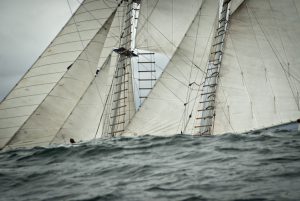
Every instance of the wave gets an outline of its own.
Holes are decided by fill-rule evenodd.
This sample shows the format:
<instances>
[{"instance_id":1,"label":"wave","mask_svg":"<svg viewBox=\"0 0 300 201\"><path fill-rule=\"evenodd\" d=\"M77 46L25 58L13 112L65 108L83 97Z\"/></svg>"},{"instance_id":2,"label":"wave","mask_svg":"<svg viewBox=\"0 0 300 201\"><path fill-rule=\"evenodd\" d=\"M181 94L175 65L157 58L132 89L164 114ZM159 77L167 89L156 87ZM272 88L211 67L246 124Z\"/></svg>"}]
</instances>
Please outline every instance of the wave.
<instances>
[{"instance_id":1,"label":"wave","mask_svg":"<svg viewBox=\"0 0 300 201\"><path fill-rule=\"evenodd\" d=\"M178 135L170 137L143 136L130 138L126 137L98 140L80 144L74 146L38 147L30 149L22 149L0 152L0 188L3 200L156 200L273 200L298 200L300 194L297 188L300 184L300 175L298 170L300 165L299 153L300 149L300 134L296 132L274 132L264 131L260 133L234 134L227 134L219 136L203 137L184 135ZM282 192L286 192L283 197Z\"/></svg>"}]
</instances>

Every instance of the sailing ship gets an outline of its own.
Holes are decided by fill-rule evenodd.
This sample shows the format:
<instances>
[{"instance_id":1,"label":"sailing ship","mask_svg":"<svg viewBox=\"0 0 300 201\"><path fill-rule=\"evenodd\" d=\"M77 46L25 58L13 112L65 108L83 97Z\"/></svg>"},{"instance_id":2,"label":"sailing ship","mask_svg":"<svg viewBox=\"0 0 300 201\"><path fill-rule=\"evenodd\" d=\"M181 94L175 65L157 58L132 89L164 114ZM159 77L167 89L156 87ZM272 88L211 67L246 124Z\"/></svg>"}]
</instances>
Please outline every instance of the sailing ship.
<instances>
[{"instance_id":1,"label":"sailing ship","mask_svg":"<svg viewBox=\"0 0 300 201\"><path fill-rule=\"evenodd\" d=\"M300 116L300 12L300 0L294 0L152 0L84 0L66 24L33 65L3 100L0 106L0 148L8 147L12 148L69 144L69 138L76 142L108 137L123 136L154 135L168 136L178 134L211 135L230 133L240 133L283 125L293 125Z\"/></svg>"}]
</instances>

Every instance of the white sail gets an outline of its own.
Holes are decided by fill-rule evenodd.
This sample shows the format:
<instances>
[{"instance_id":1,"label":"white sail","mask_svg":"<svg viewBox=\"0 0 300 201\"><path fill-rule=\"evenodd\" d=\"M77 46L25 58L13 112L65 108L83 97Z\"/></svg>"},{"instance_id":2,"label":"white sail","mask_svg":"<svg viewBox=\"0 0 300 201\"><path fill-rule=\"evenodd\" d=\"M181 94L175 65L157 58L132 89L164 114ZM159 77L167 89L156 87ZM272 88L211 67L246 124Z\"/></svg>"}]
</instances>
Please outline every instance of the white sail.
<instances>
[{"instance_id":1,"label":"white sail","mask_svg":"<svg viewBox=\"0 0 300 201\"><path fill-rule=\"evenodd\" d=\"M119 47L120 39L117 37L121 35L121 29L122 19L123 7L119 7L116 13L113 21L107 36L105 42L100 58L99 62L100 70L98 74L92 82L88 89L84 94L60 130L55 137L51 142L51 144L62 144L69 143L69 139L72 138L77 142L90 140L96 138L101 137L102 133L104 115L103 114L108 94L112 80L114 71L116 65L117 59L117 54L112 52L113 48Z\"/></svg>"},{"instance_id":2,"label":"white sail","mask_svg":"<svg viewBox=\"0 0 300 201\"><path fill-rule=\"evenodd\" d=\"M117 6L118 2L114 2L107 0L85 0L52 42L19 82L1 103L0 106L0 148L4 146L19 129L52 89L66 71L68 66L70 66L80 54L87 44L111 14Z\"/></svg>"},{"instance_id":3,"label":"white sail","mask_svg":"<svg viewBox=\"0 0 300 201\"><path fill-rule=\"evenodd\" d=\"M245 0L231 0L230 3L230 12L229 10L230 14L231 16L237 9L244 1Z\"/></svg>"},{"instance_id":4,"label":"white sail","mask_svg":"<svg viewBox=\"0 0 300 201\"><path fill-rule=\"evenodd\" d=\"M97 33L64 75L56 84L49 94L26 121L9 142L8 145L12 147L46 145L52 140L59 130L80 99L82 95L87 89L90 83L94 77L102 48L103 48L106 37L115 13L114 11L107 21Z\"/></svg>"},{"instance_id":5,"label":"white sail","mask_svg":"<svg viewBox=\"0 0 300 201\"><path fill-rule=\"evenodd\" d=\"M204 71L207 65L211 45L215 29L215 20L217 19L218 1L206 0L203 3L196 16L171 60L165 69L157 83L133 119L123 135L143 135L147 134L156 135L173 135L181 132L191 132L192 127L187 125L193 125L192 119L194 119L195 111L199 97L199 86L204 77Z\"/></svg>"},{"instance_id":6,"label":"white sail","mask_svg":"<svg viewBox=\"0 0 300 201\"><path fill-rule=\"evenodd\" d=\"M100 133L98 137L101 136L102 128L101 120L103 116L103 112L106 100L112 79L113 72L112 67L116 65L116 55L113 59L110 55L104 65L100 70L99 73L91 83L89 87L80 100L68 118L55 137L51 142L51 144L65 144L69 143L69 139L72 138L77 142L90 140L96 138L98 133Z\"/></svg>"},{"instance_id":7,"label":"white sail","mask_svg":"<svg viewBox=\"0 0 300 201\"><path fill-rule=\"evenodd\" d=\"M229 30L227 34L225 50L221 68L220 83L217 93L217 98L216 117L214 127L214 134L220 134L230 132L238 133L285 123L296 120L300 115L299 101L300 83L300 70L299 66L300 60L299 40L300 28L300 23L298 10L300 7L300 2L291 0L282 1L274 0L246 0L231 17Z\"/></svg>"},{"instance_id":8,"label":"white sail","mask_svg":"<svg viewBox=\"0 0 300 201\"><path fill-rule=\"evenodd\" d=\"M127 126L135 112L135 106L133 90L132 79L133 79L132 74L131 57L136 56L132 49L132 35L134 27L133 28L134 8L133 1L127 1L129 2L124 2L123 23L122 22L123 27L122 32L120 39L120 48L113 50L120 55L118 55L118 61L115 69L114 76L108 100L106 105L104 118L103 131L101 135L103 137L110 136L116 136L121 134Z\"/></svg>"},{"instance_id":9,"label":"white sail","mask_svg":"<svg viewBox=\"0 0 300 201\"><path fill-rule=\"evenodd\" d=\"M144 50L148 50L154 52L166 54L170 59L173 54L187 31L199 9L202 3L202 0L158 0L147 0L141 2L141 10L140 10L138 26L136 42L136 48Z\"/></svg>"}]
</instances>

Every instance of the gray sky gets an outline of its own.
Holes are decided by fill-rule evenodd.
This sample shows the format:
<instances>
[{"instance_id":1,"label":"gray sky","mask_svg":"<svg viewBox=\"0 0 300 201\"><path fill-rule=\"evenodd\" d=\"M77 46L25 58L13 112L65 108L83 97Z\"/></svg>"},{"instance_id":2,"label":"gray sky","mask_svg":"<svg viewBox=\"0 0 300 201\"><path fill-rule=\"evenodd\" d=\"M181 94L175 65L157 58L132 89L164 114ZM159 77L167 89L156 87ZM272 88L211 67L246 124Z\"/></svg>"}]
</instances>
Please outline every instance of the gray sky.
<instances>
[{"instance_id":1,"label":"gray sky","mask_svg":"<svg viewBox=\"0 0 300 201\"><path fill-rule=\"evenodd\" d=\"M0 101L4 98L11 89L31 66L60 30L71 16L71 12L69 8L67 0L0 0ZM73 12L78 6L80 0L69 0Z\"/></svg>"}]
</instances>

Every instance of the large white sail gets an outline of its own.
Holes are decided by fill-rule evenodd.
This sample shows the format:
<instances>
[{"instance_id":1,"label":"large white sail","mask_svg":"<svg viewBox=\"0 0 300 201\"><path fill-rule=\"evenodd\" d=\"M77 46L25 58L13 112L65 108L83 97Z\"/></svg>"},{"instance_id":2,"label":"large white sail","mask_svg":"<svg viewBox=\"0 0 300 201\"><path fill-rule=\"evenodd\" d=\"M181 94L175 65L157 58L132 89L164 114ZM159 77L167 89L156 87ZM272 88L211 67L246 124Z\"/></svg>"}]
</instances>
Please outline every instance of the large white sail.
<instances>
[{"instance_id":1,"label":"large white sail","mask_svg":"<svg viewBox=\"0 0 300 201\"><path fill-rule=\"evenodd\" d=\"M141 1L85 0L66 25L0 105L0 148L7 145L12 147L46 145L67 142L71 137L78 141L91 139L96 136L139 135L149 134L154 135L172 135L180 133L219 134L230 132L238 133L294 121L300 117L300 59L299 42L300 27L299 14L300 2L292 0L281 1L277 0L185 0L143 0L140 12L132 5ZM131 57L137 56L132 48L133 22L138 15L139 20L136 41L136 49L143 55L158 55L167 65L156 84L148 88L139 84L139 88L151 90L149 95L143 97L144 102L137 112L134 104L133 77L131 66ZM137 64L148 63L155 65L160 62L139 60ZM145 68L136 72L152 73L157 71ZM201 132L204 126L210 128L208 132ZM214 91L206 91L205 87L212 87ZM101 68L95 78L96 67ZM139 81L149 79L142 77ZM210 122L206 125L208 117Z\"/></svg>"},{"instance_id":2,"label":"large white sail","mask_svg":"<svg viewBox=\"0 0 300 201\"><path fill-rule=\"evenodd\" d=\"M124 8L121 5L117 10L113 21L107 36L105 42L103 49L101 53L100 60L98 65L100 70L98 74L92 82L86 92L85 92L76 106L73 110L68 118L55 137L51 142L51 144L64 144L69 143L69 139L72 138L77 142L90 140L96 138L101 137L102 133L103 124L104 116L104 110L110 88L112 82L114 70L117 63L117 54L112 52L114 48L119 47L120 39L117 37L121 35L122 16Z\"/></svg>"},{"instance_id":3,"label":"large white sail","mask_svg":"<svg viewBox=\"0 0 300 201\"><path fill-rule=\"evenodd\" d=\"M187 125L192 125L195 113L195 109L200 95L199 90L199 86L204 77L204 71L207 65L211 44L215 29L214 25L217 18L218 1L214 0L205 0L198 11L193 22L186 33L176 52L162 74L157 83L139 110L126 130L124 135L143 135L147 134L156 135L173 135L181 132L191 132L191 127Z\"/></svg>"},{"instance_id":4,"label":"large white sail","mask_svg":"<svg viewBox=\"0 0 300 201\"><path fill-rule=\"evenodd\" d=\"M141 7L139 17L138 27L136 41L136 48L143 50L148 50L153 52L160 53L164 54L171 58L171 57L182 40L183 37L196 15L202 3L202 0L160 0L146 0L141 2Z\"/></svg>"},{"instance_id":5,"label":"large white sail","mask_svg":"<svg viewBox=\"0 0 300 201\"><path fill-rule=\"evenodd\" d=\"M102 128L101 120L103 119L103 112L105 105L113 74L112 67L116 65L116 62L111 62L111 60L116 61L116 57L113 58L109 56L97 75L88 88L66 121L57 134L51 142L51 144L65 144L69 143L69 139L73 138L77 142L85 141L93 139L98 136L101 136Z\"/></svg>"},{"instance_id":6,"label":"large white sail","mask_svg":"<svg viewBox=\"0 0 300 201\"><path fill-rule=\"evenodd\" d=\"M274 0L246 0L231 17L229 30L227 34L225 50L221 69L220 82L217 93L216 117L214 127L214 133L219 134L229 132L238 133L284 123L296 120L300 115L299 101L300 83L300 70L299 66L300 60L299 40L300 28L299 12L300 2L291 0L282 1Z\"/></svg>"},{"instance_id":7,"label":"large white sail","mask_svg":"<svg viewBox=\"0 0 300 201\"><path fill-rule=\"evenodd\" d=\"M106 0L85 0L63 28L39 58L27 72L7 96L0 104L0 148L4 146L19 129L52 89L67 70L67 67L71 65L79 55L91 39L111 14L117 6L118 2Z\"/></svg>"},{"instance_id":8,"label":"large white sail","mask_svg":"<svg viewBox=\"0 0 300 201\"><path fill-rule=\"evenodd\" d=\"M95 74L102 49L109 29L115 14L115 12L113 12L106 22L88 44L86 47L64 75L55 85L55 86L43 101L26 121L9 142L8 146L12 147L29 146L41 146L48 145L57 133L80 99L82 95L87 89Z\"/></svg>"}]
</instances>

